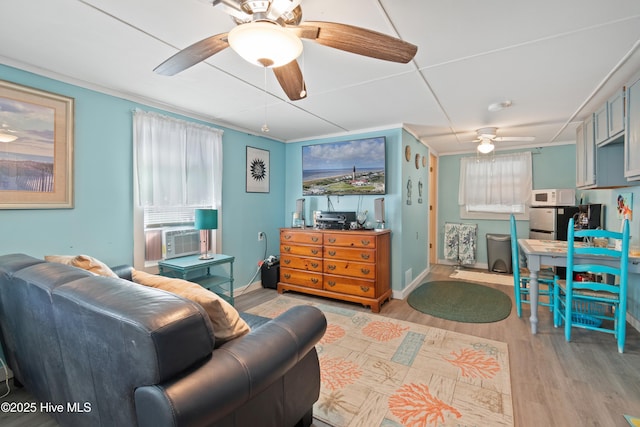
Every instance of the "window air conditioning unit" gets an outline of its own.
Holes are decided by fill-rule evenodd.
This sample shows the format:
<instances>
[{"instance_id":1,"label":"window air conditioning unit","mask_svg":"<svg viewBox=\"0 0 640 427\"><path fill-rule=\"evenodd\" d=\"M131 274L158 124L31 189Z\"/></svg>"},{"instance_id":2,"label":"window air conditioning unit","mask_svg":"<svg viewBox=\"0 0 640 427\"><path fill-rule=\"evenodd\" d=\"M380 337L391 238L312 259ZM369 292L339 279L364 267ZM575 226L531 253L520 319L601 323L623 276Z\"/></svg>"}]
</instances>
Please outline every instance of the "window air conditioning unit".
<instances>
[{"instance_id":1,"label":"window air conditioning unit","mask_svg":"<svg viewBox=\"0 0 640 427\"><path fill-rule=\"evenodd\" d=\"M196 254L200 254L200 230L186 227L165 227L167 228L149 229L145 231L145 261L150 262Z\"/></svg>"},{"instance_id":2,"label":"window air conditioning unit","mask_svg":"<svg viewBox=\"0 0 640 427\"><path fill-rule=\"evenodd\" d=\"M178 229L175 228L171 229L163 229L162 240L163 258L166 259L181 257L200 253L200 231L192 228L184 228Z\"/></svg>"}]
</instances>

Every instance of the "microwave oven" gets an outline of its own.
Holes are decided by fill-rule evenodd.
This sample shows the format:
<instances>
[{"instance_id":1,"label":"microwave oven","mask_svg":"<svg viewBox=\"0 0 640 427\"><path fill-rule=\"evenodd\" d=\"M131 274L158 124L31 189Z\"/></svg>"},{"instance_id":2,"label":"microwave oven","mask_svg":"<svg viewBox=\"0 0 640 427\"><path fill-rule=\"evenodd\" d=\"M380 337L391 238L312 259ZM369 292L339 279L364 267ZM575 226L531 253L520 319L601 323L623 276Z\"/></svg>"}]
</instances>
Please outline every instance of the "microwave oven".
<instances>
[{"instance_id":1,"label":"microwave oven","mask_svg":"<svg viewBox=\"0 0 640 427\"><path fill-rule=\"evenodd\" d=\"M575 189L541 189L539 190L532 190L531 205L533 207L568 206L575 206Z\"/></svg>"}]
</instances>

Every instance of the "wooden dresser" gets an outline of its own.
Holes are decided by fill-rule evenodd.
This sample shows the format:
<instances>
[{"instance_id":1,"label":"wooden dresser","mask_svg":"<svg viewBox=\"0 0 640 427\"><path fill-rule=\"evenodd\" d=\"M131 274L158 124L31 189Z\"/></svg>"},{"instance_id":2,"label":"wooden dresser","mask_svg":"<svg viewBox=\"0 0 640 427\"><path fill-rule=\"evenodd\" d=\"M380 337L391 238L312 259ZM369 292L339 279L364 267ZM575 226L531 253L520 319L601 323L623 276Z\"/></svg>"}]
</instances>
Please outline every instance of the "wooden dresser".
<instances>
[{"instance_id":1,"label":"wooden dresser","mask_svg":"<svg viewBox=\"0 0 640 427\"><path fill-rule=\"evenodd\" d=\"M371 307L372 312L379 312L381 304L391 298L390 275L390 230L377 231L357 230L325 230L293 228L288 228L280 230L280 279L277 292L282 293L288 290L359 303Z\"/></svg>"}]
</instances>

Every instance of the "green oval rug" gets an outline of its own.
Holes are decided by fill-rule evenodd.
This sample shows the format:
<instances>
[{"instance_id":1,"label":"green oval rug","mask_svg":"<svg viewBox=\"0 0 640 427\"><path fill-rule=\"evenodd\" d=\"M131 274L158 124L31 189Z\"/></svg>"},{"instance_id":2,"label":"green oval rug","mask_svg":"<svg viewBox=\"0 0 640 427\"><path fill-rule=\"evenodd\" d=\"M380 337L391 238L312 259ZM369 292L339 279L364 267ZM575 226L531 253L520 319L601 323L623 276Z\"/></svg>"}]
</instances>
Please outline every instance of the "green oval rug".
<instances>
[{"instance_id":1,"label":"green oval rug","mask_svg":"<svg viewBox=\"0 0 640 427\"><path fill-rule=\"evenodd\" d=\"M508 317L511 311L512 303L511 298L500 290L477 284L459 281L433 281L422 284L410 294L407 301L409 305L420 312L444 319L468 323L487 323L499 321Z\"/></svg>"}]
</instances>

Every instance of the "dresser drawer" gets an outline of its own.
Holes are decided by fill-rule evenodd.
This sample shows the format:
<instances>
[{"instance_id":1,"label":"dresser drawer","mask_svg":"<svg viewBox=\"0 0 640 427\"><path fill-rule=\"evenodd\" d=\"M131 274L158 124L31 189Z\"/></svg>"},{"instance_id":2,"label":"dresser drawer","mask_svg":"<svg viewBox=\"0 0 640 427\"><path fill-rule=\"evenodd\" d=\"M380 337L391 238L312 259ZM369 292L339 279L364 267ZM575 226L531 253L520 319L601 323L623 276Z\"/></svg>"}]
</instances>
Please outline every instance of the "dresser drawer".
<instances>
[{"instance_id":1,"label":"dresser drawer","mask_svg":"<svg viewBox=\"0 0 640 427\"><path fill-rule=\"evenodd\" d=\"M281 267L285 267L304 270L311 271L322 272L323 263L322 259L318 258L310 258L287 255L281 255L280 262Z\"/></svg>"},{"instance_id":2,"label":"dresser drawer","mask_svg":"<svg viewBox=\"0 0 640 427\"><path fill-rule=\"evenodd\" d=\"M326 274L324 276L324 289L329 291L352 295L375 298L375 282L372 280L366 280Z\"/></svg>"},{"instance_id":3,"label":"dresser drawer","mask_svg":"<svg viewBox=\"0 0 640 427\"><path fill-rule=\"evenodd\" d=\"M293 231L287 230L281 230L280 236L280 240L281 244L290 243L294 243L311 244L318 245L322 244L323 237L322 233L314 232Z\"/></svg>"},{"instance_id":4,"label":"dresser drawer","mask_svg":"<svg viewBox=\"0 0 640 427\"><path fill-rule=\"evenodd\" d=\"M375 236L356 234L350 234L348 231L343 233L326 233L324 236L324 246L330 246L351 247L358 248L376 248L376 240Z\"/></svg>"},{"instance_id":5,"label":"dresser drawer","mask_svg":"<svg viewBox=\"0 0 640 427\"><path fill-rule=\"evenodd\" d=\"M323 277L322 273L316 273L281 267L280 272L280 278L281 282L308 287L309 288L322 289L323 285Z\"/></svg>"},{"instance_id":6,"label":"dresser drawer","mask_svg":"<svg viewBox=\"0 0 640 427\"><path fill-rule=\"evenodd\" d=\"M376 268L375 264L336 260L331 260L327 259L324 263L323 273L335 275L343 275L360 278L375 279Z\"/></svg>"},{"instance_id":7,"label":"dresser drawer","mask_svg":"<svg viewBox=\"0 0 640 427\"><path fill-rule=\"evenodd\" d=\"M288 244L284 243L280 245L280 252L282 256L286 254L313 257L322 257L322 248L319 246L302 245L292 244Z\"/></svg>"},{"instance_id":8,"label":"dresser drawer","mask_svg":"<svg viewBox=\"0 0 640 427\"><path fill-rule=\"evenodd\" d=\"M375 262L376 258L376 253L375 249L348 248L328 246L324 248L324 259L336 259L357 261L364 262Z\"/></svg>"}]
</instances>

